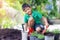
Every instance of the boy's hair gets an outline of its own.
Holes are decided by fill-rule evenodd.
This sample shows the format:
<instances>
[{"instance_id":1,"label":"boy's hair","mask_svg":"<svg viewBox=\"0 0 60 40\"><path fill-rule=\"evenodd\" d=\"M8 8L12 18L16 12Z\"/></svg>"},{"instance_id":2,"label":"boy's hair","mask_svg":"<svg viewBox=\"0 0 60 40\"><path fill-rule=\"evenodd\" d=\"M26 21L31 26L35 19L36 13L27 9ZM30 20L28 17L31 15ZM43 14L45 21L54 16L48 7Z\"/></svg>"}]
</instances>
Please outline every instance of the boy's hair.
<instances>
[{"instance_id":1,"label":"boy's hair","mask_svg":"<svg viewBox=\"0 0 60 40\"><path fill-rule=\"evenodd\" d=\"M26 3L25 2L22 6L22 8L24 11L26 7L30 7L30 5Z\"/></svg>"}]
</instances>

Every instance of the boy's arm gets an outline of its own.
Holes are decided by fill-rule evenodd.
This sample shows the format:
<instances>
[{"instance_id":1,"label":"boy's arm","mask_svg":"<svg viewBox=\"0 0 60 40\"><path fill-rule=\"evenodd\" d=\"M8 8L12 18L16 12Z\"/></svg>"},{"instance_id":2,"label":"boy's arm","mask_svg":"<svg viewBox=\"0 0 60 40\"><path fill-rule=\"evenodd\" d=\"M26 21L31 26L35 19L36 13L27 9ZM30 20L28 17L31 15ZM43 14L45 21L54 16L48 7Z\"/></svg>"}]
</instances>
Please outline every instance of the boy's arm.
<instances>
[{"instance_id":1,"label":"boy's arm","mask_svg":"<svg viewBox=\"0 0 60 40\"><path fill-rule=\"evenodd\" d=\"M49 25L47 19L44 17L43 17L41 13L37 12L38 18L39 16L40 20L41 18L44 23L46 27L47 26Z\"/></svg>"},{"instance_id":2,"label":"boy's arm","mask_svg":"<svg viewBox=\"0 0 60 40\"><path fill-rule=\"evenodd\" d=\"M42 34L44 34L46 31L49 25L46 18L44 17L42 17L42 21L43 20L46 27L47 28L43 30Z\"/></svg>"},{"instance_id":3,"label":"boy's arm","mask_svg":"<svg viewBox=\"0 0 60 40\"><path fill-rule=\"evenodd\" d=\"M37 12L38 17L41 19L42 19L42 22L43 20L45 27L46 25L46 28L44 31L43 29L43 34L47 31L45 30L47 29L49 25L47 19L44 17L43 17L41 13Z\"/></svg>"},{"instance_id":4,"label":"boy's arm","mask_svg":"<svg viewBox=\"0 0 60 40\"><path fill-rule=\"evenodd\" d=\"M44 25L46 26L46 30L47 29L49 25L47 19L44 17L42 17L42 19L44 23Z\"/></svg>"}]
</instances>

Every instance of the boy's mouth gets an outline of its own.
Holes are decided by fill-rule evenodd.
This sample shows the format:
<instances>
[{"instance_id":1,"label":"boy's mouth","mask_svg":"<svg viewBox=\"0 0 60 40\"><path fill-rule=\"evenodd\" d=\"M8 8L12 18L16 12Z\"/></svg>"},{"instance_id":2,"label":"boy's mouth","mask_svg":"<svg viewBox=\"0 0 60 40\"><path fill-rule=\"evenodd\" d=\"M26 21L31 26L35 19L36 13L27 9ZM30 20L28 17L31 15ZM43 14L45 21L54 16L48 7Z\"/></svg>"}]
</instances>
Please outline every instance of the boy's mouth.
<instances>
[{"instance_id":1,"label":"boy's mouth","mask_svg":"<svg viewBox=\"0 0 60 40\"><path fill-rule=\"evenodd\" d=\"M33 13L29 12L27 13L30 15Z\"/></svg>"}]
</instances>

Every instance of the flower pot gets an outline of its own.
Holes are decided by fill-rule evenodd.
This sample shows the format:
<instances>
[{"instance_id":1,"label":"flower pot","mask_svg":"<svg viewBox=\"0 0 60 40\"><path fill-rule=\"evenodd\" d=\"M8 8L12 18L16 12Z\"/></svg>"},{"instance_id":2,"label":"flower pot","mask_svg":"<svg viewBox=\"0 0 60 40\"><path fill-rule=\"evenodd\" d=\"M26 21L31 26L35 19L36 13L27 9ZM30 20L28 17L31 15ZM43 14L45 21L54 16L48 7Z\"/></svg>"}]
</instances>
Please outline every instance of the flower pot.
<instances>
[{"instance_id":1,"label":"flower pot","mask_svg":"<svg viewBox=\"0 0 60 40\"><path fill-rule=\"evenodd\" d=\"M60 34L59 36L59 40L60 40Z\"/></svg>"},{"instance_id":2,"label":"flower pot","mask_svg":"<svg viewBox=\"0 0 60 40\"><path fill-rule=\"evenodd\" d=\"M35 40L41 40L37 38L36 38Z\"/></svg>"},{"instance_id":3,"label":"flower pot","mask_svg":"<svg viewBox=\"0 0 60 40\"><path fill-rule=\"evenodd\" d=\"M28 34L28 32L22 31L22 40L27 40Z\"/></svg>"},{"instance_id":4,"label":"flower pot","mask_svg":"<svg viewBox=\"0 0 60 40\"><path fill-rule=\"evenodd\" d=\"M45 40L54 40L54 36L53 33L49 32L50 33L46 33L45 36Z\"/></svg>"},{"instance_id":5,"label":"flower pot","mask_svg":"<svg viewBox=\"0 0 60 40\"><path fill-rule=\"evenodd\" d=\"M44 40L44 38L42 39L40 39L34 36L30 36L30 40Z\"/></svg>"},{"instance_id":6,"label":"flower pot","mask_svg":"<svg viewBox=\"0 0 60 40\"><path fill-rule=\"evenodd\" d=\"M35 40L37 38L34 36L30 36L30 40Z\"/></svg>"},{"instance_id":7,"label":"flower pot","mask_svg":"<svg viewBox=\"0 0 60 40\"><path fill-rule=\"evenodd\" d=\"M59 40L59 34L55 34L54 40Z\"/></svg>"},{"instance_id":8,"label":"flower pot","mask_svg":"<svg viewBox=\"0 0 60 40\"><path fill-rule=\"evenodd\" d=\"M43 39L39 39L33 36L30 36L30 40L45 40Z\"/></svg>"},{"instance_id":9,"label":"flower pot","mask_svg":"<svg viewBox=\"0 0 60 40\"><path fill-rule=\"evenodd\" d=\"M44 40L44 38L42 39L37 39L40 40Z\"/></svg>"},{"instance_id":10,"label":"flower pot","mask_svg":"<svg viewBox=\"0 0 60 40\"><path fill-rule=\"evenodd\" d=\"M54 40L54 36L45 36L45 40Z\"/></svg>"}]
</instances>

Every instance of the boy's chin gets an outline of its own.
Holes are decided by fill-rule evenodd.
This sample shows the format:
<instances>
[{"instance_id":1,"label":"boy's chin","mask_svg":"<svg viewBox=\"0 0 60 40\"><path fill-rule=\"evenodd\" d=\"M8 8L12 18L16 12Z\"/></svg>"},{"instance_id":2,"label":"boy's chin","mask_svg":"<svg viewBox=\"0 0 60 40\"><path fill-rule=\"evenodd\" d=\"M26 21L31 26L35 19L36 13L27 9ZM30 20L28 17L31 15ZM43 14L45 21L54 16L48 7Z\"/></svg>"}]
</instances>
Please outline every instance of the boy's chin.
<instances>
[{"instance_id":1,"label":"boy's chin","mask_svg":"<svg viewBox=\"0 0 60 40\"><path fill-rule=\"evenodd\" d=\"M33 14L29 12L28 14L30 15Z\"/></svg>"}]
</instances>

